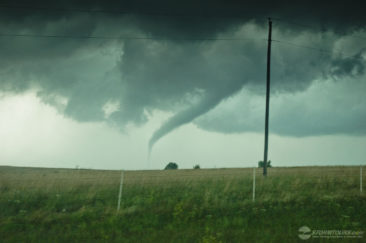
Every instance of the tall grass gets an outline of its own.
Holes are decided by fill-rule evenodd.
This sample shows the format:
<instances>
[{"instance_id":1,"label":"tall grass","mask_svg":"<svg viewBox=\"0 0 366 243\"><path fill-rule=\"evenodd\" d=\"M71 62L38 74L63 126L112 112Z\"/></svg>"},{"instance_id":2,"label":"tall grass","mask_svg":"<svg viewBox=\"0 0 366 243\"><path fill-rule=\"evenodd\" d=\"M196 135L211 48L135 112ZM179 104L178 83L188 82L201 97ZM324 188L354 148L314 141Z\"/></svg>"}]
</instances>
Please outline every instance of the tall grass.
<instances>
[{"instance_id":1,"label":"tall grass","mask_svg":"<svg viewBox=\"0 0 366 243\"><path fill-rule=\"evenodd\" d=\"M252 203L252 169L229 169L158 171L126 171L120 212L116 213L120 175L119 171L106 171L24 168L0 167L0 238L2 242L91 242L96 241L107 242L294 242L299 240L298 235L299 227L306 225L313 229L365 230L366 222L366 197L359 192L359 167L315 167L293 168L270 168L268 177L264 178L260 175L261 171L257 169L256 202ZM352 240L362 242L365 238Z\"/></svg>"}]
</instances>

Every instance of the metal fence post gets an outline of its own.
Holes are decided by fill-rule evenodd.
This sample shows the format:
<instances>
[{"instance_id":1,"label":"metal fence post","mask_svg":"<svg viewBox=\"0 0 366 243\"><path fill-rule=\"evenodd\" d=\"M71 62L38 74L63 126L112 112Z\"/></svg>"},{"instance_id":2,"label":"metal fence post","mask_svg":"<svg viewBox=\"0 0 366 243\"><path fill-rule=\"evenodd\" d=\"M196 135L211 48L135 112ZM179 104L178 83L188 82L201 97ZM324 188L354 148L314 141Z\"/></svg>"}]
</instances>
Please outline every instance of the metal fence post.
<instances>
[{"instance_id":1,"label":"metal fence post","mask_svg":"<svg viewBox=\"0 0 366 243\"><path fill-rule=\"evenodd\" d=\"M362 183L362 166L360 166L360 193L362 193L363 186Z\"/></svg>"},{"instance_id":2,"label":"metal fence post","mask_svg":"<svg viewBox=\"0 0 366 243\"><path fill-rule=\"evenodd\" d=\"M256 169L254 166L253 171L253 192L252 199L254 203L255 201L255 179Z\"/></svg>"},{"instance_id":3,"label":"metal fence post","mask_svg":"<svg viewBox=\"0 0 366 243\"><path fill-rule=\"evenodd\" d=\"M124 174L122 169L121 174L120 185L118 198L117 213L120 209L120 206L122 194L123 182L123 180Z\"/></svg>"}]
</instances>

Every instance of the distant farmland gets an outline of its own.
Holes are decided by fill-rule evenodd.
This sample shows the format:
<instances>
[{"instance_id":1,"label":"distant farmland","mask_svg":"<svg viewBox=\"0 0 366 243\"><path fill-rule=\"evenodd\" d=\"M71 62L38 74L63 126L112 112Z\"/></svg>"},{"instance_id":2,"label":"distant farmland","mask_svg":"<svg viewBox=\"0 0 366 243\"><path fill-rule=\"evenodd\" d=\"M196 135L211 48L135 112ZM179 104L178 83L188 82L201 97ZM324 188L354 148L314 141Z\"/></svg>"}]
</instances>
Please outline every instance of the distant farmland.
<instances>
[{"instance_id":1,"label":"distant farmland","mask_svg":"<svg viewBox=\"0 0 366 243\"><path fill-rule=\"evenodd\" d=\"M110 171L75 169L20 168L2 166L0 170L0 238L2 242L148 242L292 242L302 241L299 237L299 227L306 226L315 230L348 230L357 232L366 231L366 196L360 192L360 167L313 167L269 168L267 179L263 178L260 169L256 169L256 199L252 202L253 168L179 170L163 171L124 171L123 189L120 212L116 213L121 171ZM346 241L364 242L366 238L363 234ZM329 242L329 239L322 238L317 241Z\"/></svg>"}]
</instances>

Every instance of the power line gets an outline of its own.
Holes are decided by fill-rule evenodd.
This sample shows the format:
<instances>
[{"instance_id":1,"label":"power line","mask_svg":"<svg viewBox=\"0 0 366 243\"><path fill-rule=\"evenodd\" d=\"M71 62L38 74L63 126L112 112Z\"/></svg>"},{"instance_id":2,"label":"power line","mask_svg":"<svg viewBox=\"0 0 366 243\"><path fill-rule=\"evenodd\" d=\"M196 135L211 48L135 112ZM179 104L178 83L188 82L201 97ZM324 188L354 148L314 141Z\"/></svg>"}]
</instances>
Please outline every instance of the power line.
<instances>
[{"instance_id":1,"label":"power line","mask_svg":"<svg viewBox=\"0 0 366 243\"><path fill-rule=\"evenodd\" d=\"M209 41L238 41L247 40L254 41L261 40L265 41L265 39L243 38L216 38L212 37L192 38L172 38L154 37L122 36L117 37L109 36L85 36L63 35L52 35L30 34L6 34L0 33L0 37L9 37L32 38L45 38L64 39L62 38L69 39L93 39L116 40L184 40L182 41L186 40Z\"/></svg>"},{"instance_id":2,"label":"power line","mask_svg":"<svg viewBox=\"0 0 366 243\"><path fill-rule=\"evenodd\" d=\"M267 39L263 38L262 39L258 38L257 39L251 38L213 38L208 37L196 38L171 38L155 37L133 36L118 36L120 37L114 36L85 36L63 35L52 35L30 34L6 34L0 33L0 37L28 38L39 38L62 39L78 39L82 40L84 39L107 40L163 40L170 41L168 40L175 41L179 40L182 41L241 41L245 40L250 41L256 41L260 40L263 41L267 41ZM307 49L318 52L332 54L336 53L346 55L346 58L354 58L354 55L349 54L342 52L338 50L333 50L322 49L312 46L302 45L282 40L272 39L272 42L288 45L299 48Z\"/></svg>"},{"instance_id":3,"label":"power line","mask_svg":"<svg viewBox=\"0 0 366 243\"><path fill-rule=\"evenodd\" d=\"M136 15L149 15L154 16L177 17L184 17L207 18L248 18L248 19L256 17L264 18L264 15L255 14L251 14L246 16L242 15L225 15L221 14L221 15L204 14L200 13L200 15L190 14L175 13L153 12L135 12L119 10L111 10L89 9L65 8L34 6L16 5L0 5L0 9L28 10L29 11L33 10L46 11L74 12L87 13L107 14ZM50 35L43 35L1 34L0 32L0 36L13 37L28 37L51 38L64 38L87 39L122 39L145 40L191 40L214 41L225 41L246 40L250 40L246 38L184 38L170 38L148 37L120 37L86 36L72 36ZM276 17L271 19L281 23L285 23L302 27L314 29L324 29L324 27L317 27L314 25L305 24L299 22ZM325 53L332 53L331 51L309 46L304 46L284 41L274 40L272 41L284 43L302 48L304 48L322 52ZM350 38L355 38L359 39L366 40L366 37L356 36L346 36ZM337 51L335 52L342 53L341 51Z\"/></svg>"},{"instance_id":4,"label":"power line","mask_svg":"<svg viewBox=\"0 0 366 243\"><path fill-rule=\"evenodd\" d=\"M156 12L142 11L143 12L120 10L115 10L87 9L69 8L65 8L34 6L30 6L20 5L16 6L12 5L0 5L0 9L4 9L21 10L30 11L34 10L41 11L70 12L88 13L95 14L102 14L125 15L139 15L156 16L171 17L194 18L243 18L250 19L256 17L265 18L265 14L253 14L253 12L238 15L238 14L233 15L232 13L225 14L225 13L218 14L216 13L207 13L191 14L175 12L173 13L160 12Z\"/></svg>"},{"instance_id":5,"label":"power line","mask_svg":"<svg viewBox=\"0 0 366 243\"><path fill-rule=\"evenodd\" d=\"M176 13L152 12L137 12L122 10L110 10L92 9L64 8L50 7L18 5L0 5L0 10L4 9L23 10L30 11L34 10L43 11L70 12L88 13L103 14L126 15L139 15L156 16L171 17L194 18L241 18L252 19L255 17L262 19L269 18L264 14L254 13L250 12L243 14L237 14L233 15L232 13L228 14L208 13L190 14L175 12ZM324 26L318 26L306 24L295 21L274 17L276 18L270 18L273 20L291 25L299 26L301 27L321 30L325 28ZM355 38L359 39L366 40L366 37L358 36L346 36L350 38Z\"/></svg>"},{"instance_id":6,"label":"power line","mask_svg":"<svg viewBox=\"0 0 366 243\"><path fill-rule=\"evenodd\" d=\"M108 36L84 36L62 35L51 35L29 34L4 34L0 33L0 37L4 37L27 38L40 38L63 39L81 39L112 40L164 40L168 41L170 40L175 41L179 40L184 41L240 41L244 40L255 41L261 40L262 41L268 41L264 37L263 39L245 38L172 38L154 37L122 36L118 37ZM333 51L332 50L322 49L312 46L302 45L286 41L280 40L272 39L272 42L288 45L299 48L307 49L318 52L332 54L336 53L346 55L346 58L354 58L354 53L353 55L342 52L337 50Z\"/></svg>"}]
</instances>

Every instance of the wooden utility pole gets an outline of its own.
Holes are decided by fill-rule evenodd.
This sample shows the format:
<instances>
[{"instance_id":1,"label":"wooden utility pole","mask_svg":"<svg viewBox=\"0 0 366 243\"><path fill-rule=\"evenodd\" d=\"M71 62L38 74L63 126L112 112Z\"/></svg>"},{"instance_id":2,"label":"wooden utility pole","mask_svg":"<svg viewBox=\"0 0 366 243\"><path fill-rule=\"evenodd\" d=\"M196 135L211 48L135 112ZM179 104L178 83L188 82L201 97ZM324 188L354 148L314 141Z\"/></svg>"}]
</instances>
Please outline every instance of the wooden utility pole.
<instances>
[{"instance_id":1,"label":"wooden utility pole","mask_svg":"<svg viewBox=\"0 0 366 243\"><path fill-rule=\"evenodd\" d=\"M268 149L268 129L269 111L270 91L270 68L271 50L271 46L272 26L272 22L270 18L268 20L269 27L268 38L267 60L267 69L266 90L266 101L265 122L265 135L264 150L263 171L263 175L266 176L267 174L267 169Z\"/></svg>"}]
</instances>

